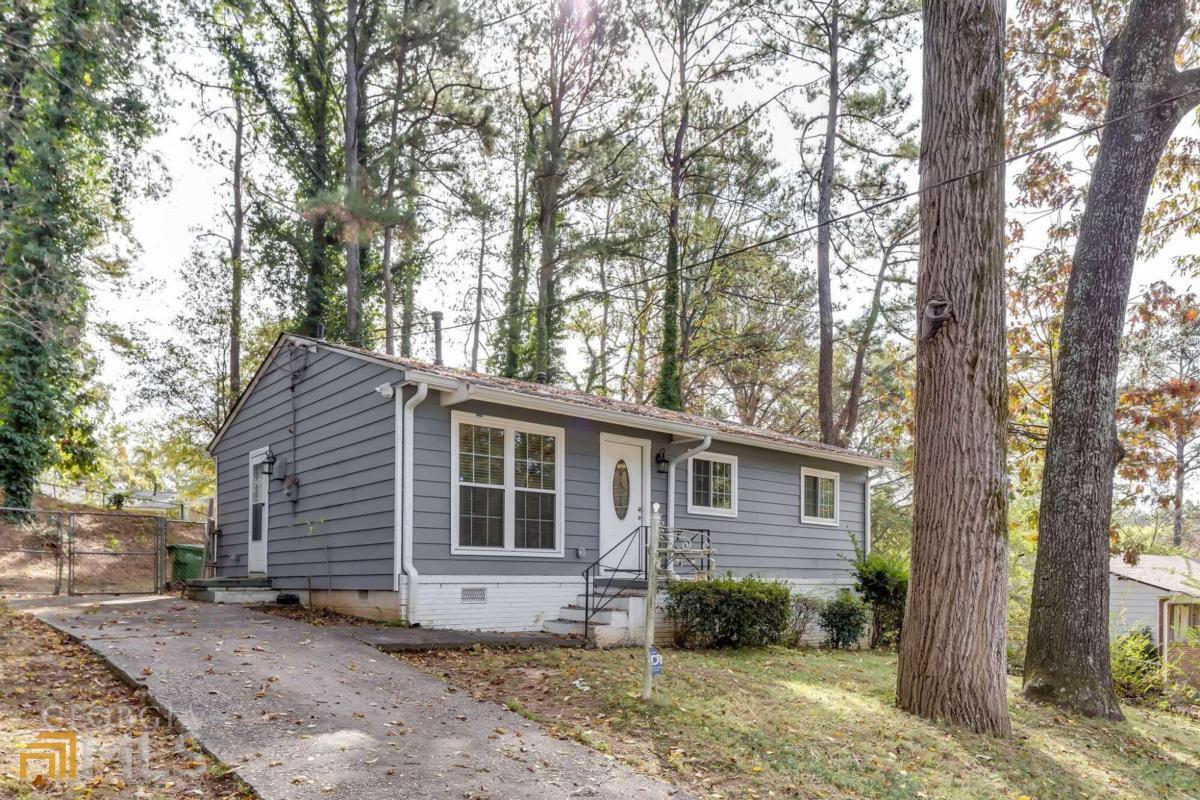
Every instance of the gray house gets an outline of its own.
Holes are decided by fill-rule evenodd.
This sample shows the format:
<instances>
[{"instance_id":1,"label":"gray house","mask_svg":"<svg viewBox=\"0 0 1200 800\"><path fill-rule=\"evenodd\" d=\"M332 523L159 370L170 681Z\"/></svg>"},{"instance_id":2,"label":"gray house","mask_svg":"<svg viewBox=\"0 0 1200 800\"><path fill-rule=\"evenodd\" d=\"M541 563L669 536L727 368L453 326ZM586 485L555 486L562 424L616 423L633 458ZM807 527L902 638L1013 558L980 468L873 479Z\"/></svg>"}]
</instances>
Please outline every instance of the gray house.
<instances>
[{"instance_id":1,"label":"gray house","mask_svg":"<svg viewBox=\"0 0 1200 800\"><path fill-rule=\"evenodd\" d=\"M301 594L308 602L380 618L400 618L429 627L500 630L573 630L582 626L586 568L594 576L631 574L640 564L640 531L657 503L664 526L709 532L717 571L780 577L801 590L827 592L849 584L854 545L869 549L869 470L885 461L766 430L589 395L561 388L451 369L293 335L281 335L208 448L217 466L218 576L257 577L260 585ZM619 625L627 603L590 622Z\"/></svg>"}]
</instances>

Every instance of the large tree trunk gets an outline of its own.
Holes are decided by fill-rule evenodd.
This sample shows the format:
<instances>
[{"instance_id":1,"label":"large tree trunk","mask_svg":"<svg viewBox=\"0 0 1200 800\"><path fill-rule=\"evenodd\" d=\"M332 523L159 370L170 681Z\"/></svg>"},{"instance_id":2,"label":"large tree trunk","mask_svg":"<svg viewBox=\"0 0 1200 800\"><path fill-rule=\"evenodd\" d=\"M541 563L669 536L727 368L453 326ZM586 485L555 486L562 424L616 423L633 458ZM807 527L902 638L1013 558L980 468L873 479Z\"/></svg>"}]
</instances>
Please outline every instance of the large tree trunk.
<instances>
[{"instance_id":1,"label":"large tree trunk","mask_svg":"<svg viewBox=\"0 0 1200 800\"><path fill-rule=\"evenodd\" d=\"M525 231L528 195L528 161L519 153L514 165L514 186L509 255L509 282L506 294L505 313L502 323L502 339L503 355L500 365L500 374L509 378L517 377L520 371L520 353L521 331L524 323L525 299L528 277L526 263L527 248Z\"/></svg>"},{"instance_id":2,"label":"large tree trunk","mask_svg":"<svg viewBox=\"0 0 1200 800\"><path fill-rule=\"evenodd\" d=\"M839 76L838 7L836 2L829 8L828 66L829 70L826 120L822 159L818 185L817 281L819 320L818 396L818 412L821 441L827 444L839 444L833 405L833 322L830 273L832 200L838 125L840 83Z\"/></svg>"},{"instance_id":3,"label":"large tree trunk","mask_svg":"<svg viewBox=\"0 0 1200 800\"><path fill-rule=\"evenodd\" d=\"M998 168L946 184L941 182L1003 159L1003 47L1005 8L1003 0L927 0L923 7L924 63L920 204L921 246L918 294L914 487L911 579L898 664L897 700L903 710L982 733L1009 734L1010 726L1006 700L1005 651L1007 580L1007 490L1005 440L1007 417L1003 231L1004 217L1004 171Z\"/></svg>"},{"instance_id":4,"label":"large tree trunk","mask_svg":"<svg viewBox=\"0 0 1200 800\"><path fill-rule=\"evenodd\" d=\"M1173 522L1172 545L1177 548L1182 546L1183 540L1184 495L1186 472L1186 438L1181 435L1176 439L1173 506Z\"/></svg>"},{"instance_id":5,"label":"large tree trunk","mask_svg":"<svg viewBox=\"0 0 1200 800\"><path fill-rule=\"evenodd\" d=\"M241 198L242 144L246 129L246 117L241 105L241 93L234 85L233 100L234 117L233 136L233 236L229 243L229 268L231 272L229 284L229 394L227 408L241 392L241 287L242 279L241 260L242 230L245 226L246 210Z\"/></svg>"},{"instance_id":6,"label":"large tree trunk","mask_svg":"<svg viewBox=\"0 0 1200 800\"><path fill-rule=\"evenodd\" d=\"M381 268L382 272L384 311L385 352L389 355L395 355L395 338L394 305L395 292L392 268L392 244L394 236L394 227L389 225L385 228L383 240Z\"/></svg>"},{"instance_id":7,"label":"large tree trunk","mask_svg":"<svg viewBox=\"0 0 1200 800\"><path fill-rule=\"evenodd\" d=\"M241 371L240 367L241 347L243 268L242 258L244 221L243 186L243 169L244 111L240 92L235 82L233 94L235 114L234 132L235 136L233 160L233 228L230 251L231 283L229 341L229 395L225 403L226 408L231 407L241 390Z\"/></svg>"},{"instance_id":8,"label":"large tree trunk","mask_svg":"<svg viewBox=\"0 0 1200 800\"><path fill-rule=\"evenodd\" d=\"M480 240L477 267L475 301L475 310L473 322L473 336L471 358L471 371L478 371L482 320L482 298L486 257L486 248L488 229L488 218L484 215L480 220Z\"/></svg>"},{"instance_id":9,"label":"large tree trunk","mask_svg":"<svg viewBox=\"0 0 1200 800\"><path fill-rule=\"evenodd\" d=\"M1173 57L1187 21L1180 0L1133 0L1124 30L1109 47L1103 62L1110 81L1106 120L1112 123L1103 129L1081 222L1065 304L1041 497L1038 548L1024 677L1024 695L1087 715L1121 720L1122 716L1111 680L1108 638L1108 549L1114 469L1120 457L1114 419L1119 352L1133 265L1143 213L1161 154L1181 116L1195 104L1196 95L1140 113L1132 113L1197 87L1196 76L1176 72Z\"/></svg>"},{"instance_id":10,"label":"large tree trunk","mask_svg":"<svg viewBox=\"0 0 1200 800\"><path fill-rule=\"evenodd\" d=\"M680 14L677 48L678 85L680 108L680 116L669 157L670 175L670 196L667 224L666 274L663 302L663 334L660 352L661 360L655 402L658 407L676 410L683 409L682 386L681 322L682 318L682 277L680 273L680 214L686 161L685 148L690 121L689 87L687 77L687 56L686 15Z\"/></svg>"},{"instance_id":11,"label":"large tree trunk","mask_svg":"<svg viewBox=\"0 0 1200 800\"><path fill-rule=\"evenodd\" d=\"M534 372L536 378L548 380L552 377L554 325L556 294L556 271L558 232L558 213L557 174L552 171L547 175L539 177L539 182L544 182L539 216L540 248L538 278L538 301L535 318L535 331Z\"/></svg>"},{"instance_id":12,"label":"large tree trunk","mask_svg":"<svg viewBox=\"0 0 1200 800\"><path fill-rule=\"evenodd\" d=\"M553 344L557 334L556 281L558 250L558 230L562 181L562 165L564 156L563 111L560 98L554 97L549 106L549 129L535 179L539 203L538 225L540 237L540 249L537 287L538 293L535 319L533 368L535 379L553 381Z\"/></svg>"},{"instance_id":13,"label":"large tree trunk","mask_svg":"<svg viewBox=\"0 0 1200 800\"><path fill-rule=\"evenodd\" d=\"M346 266L345 273L347 309L346 338L352 345L363 346L361 323L361 292L359 223L354 218L361 211L358 207L359 193L358 129L359 117L359 95L357 39L358 35L358 0L348 0L346 14L345 95L346 93L344 167L345 173L346 215L343 234L346 248Z\"/></svg>"},{"instance_id":14,"label":"large tree trunk","mask_svg":"<svg viewBox=\"0 0 1200 800\"><path fill-rule=\"evenodd\" d=\"M310 218L310 241L305 290L305 306L302 333L311 336L324 336L327 316L327 286L328 254L331 243L327 214L318 211ZM324 81L316 91L314 102L312 155L313 173L310 198L321 196L331 188L330 169L330 129L327 111L330 103L330 85ZM324 65L328 58L328 16L322 11L313 14L314 25L313 62Z\"/></svg>"}]
</instances>

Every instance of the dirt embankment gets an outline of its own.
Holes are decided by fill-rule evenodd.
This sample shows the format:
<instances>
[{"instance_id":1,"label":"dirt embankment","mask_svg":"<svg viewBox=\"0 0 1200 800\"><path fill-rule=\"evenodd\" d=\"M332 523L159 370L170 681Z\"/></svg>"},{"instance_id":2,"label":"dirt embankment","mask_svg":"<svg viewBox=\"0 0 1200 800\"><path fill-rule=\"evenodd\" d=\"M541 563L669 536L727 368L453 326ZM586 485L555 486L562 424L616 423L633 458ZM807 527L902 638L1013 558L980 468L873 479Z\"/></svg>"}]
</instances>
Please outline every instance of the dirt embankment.
<instances>
[{"instance_id":1,"label":"dirt embankment","mask_svg":"<svg viewBox=\"0 0 1200 800\"><path fill-rule=\"evenodd\" d=\"M154 590L155 563L158 534L165 524L166 543L203 543L203 524L169 520L157 515L134 512L119 512L60 501L39 495L31 513L0 513L0 592L52 592L57 584L64 593L67 588L69 566L66 554L74 545L74 588L79 592L144 592Z\"/></svg>"}]
</instances>

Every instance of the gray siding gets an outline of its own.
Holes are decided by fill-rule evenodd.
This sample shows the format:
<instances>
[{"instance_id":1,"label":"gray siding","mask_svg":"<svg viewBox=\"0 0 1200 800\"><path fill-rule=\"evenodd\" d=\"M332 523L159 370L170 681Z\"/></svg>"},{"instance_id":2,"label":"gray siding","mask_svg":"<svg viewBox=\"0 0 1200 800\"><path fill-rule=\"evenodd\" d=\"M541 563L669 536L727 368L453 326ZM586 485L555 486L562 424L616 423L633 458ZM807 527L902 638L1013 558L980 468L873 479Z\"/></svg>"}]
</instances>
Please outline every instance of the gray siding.
<instances>
[{"instance_id":1,"label":"gray siding","mask_svg":"<svg viewBox=\"0 0 1200 800\"><path fill-rule=\"evenodd\" d=\"M245 575L248 520L248 453L269 444L281 463L286 459L300 479L299 500L293 504L284 495L281 480L271 480L267 570L277 588L390 589L392 585L396 486L394 480L394 402L378 397L373 388L398 376L394 370L326 349L310 355L296 385L294 408L290 390L289 352L286 344L249 396L216 449L221 538L219 575ZM738 517L688 515L686 461L676 470L676 525L712 530L717 570L779 577L803 583L831 585L848 581L854 541L863 542L865 469L753 447L714 443L711 451L738 456ZM515 407L473 402L453 406L454 410L562 427L565 431L565 553L559 558L451 554L450 540L450 460L451 408L441 406L436 391L414 413L414 561L422 575L515 575L576 576L599 555L599 446L601 432L651 440L652 452L680 453L691 445L671 443L667 435ZM800 523L800 468L804 466L840 472L840 524L836 527ZM666 477L651 466L651 498L666 512Z\"/></svg>"},{"instance_id":2,"label":"gray siding","mask_svg":"<svg viewBox=\"0 0 1200 800\"><path fill-rule=\"evenodd\" d=\"M1155 644L1159 643L1159 598L1170 594L1164 590L1132 580L1122 578L1110 573L1109 578L1110 593L1109 606L1109 625L1111 639L1133 630L1149 627Z\"/></svg>"},{"instance_id":3,"label":"gray siding","mask_svg":"<svg viewBox=\"0 0 1200 800\"><path fill-rule=\"evenodd\" d=\"M731 570L738 574L752 573L797 580L825 583L847 579L855 554L854 545L863 546L866 469L759 448L714 442L709 451L738 457L738 498L736 518L688 513L688 473L686 460L676 468L676 526L711 530L718 571ZM806 524L801 523L800 474L803 467L839 472L839 524L835 526Z\"/></svg>"},{"instance_id":4,"label":"gray siding","mask_svg":"<svg viewBox=\"0 0 1200 800\"><path fill-rule=\"evenodd\" d=\"M599 439L601 431L648 439L647 434L629 428L604 426L592 421L473 401L445 408L432 397L415 411L414 558L417 569L423 575L531 575L576 576L598 556L599 484ZM565 551L563 558L504 556L452 555L450 544L450 444L452 410L562 427L566 437L566 470L564 482ZM660 438L653 447L665 446L665 439ZM576 552L580 547L584 552L582 559Z\"/></svg>"},{"instance_id":5,"label":"gray siding","mask_svg":"<svg viewBox=\"0 0 1200 800\"><path fill-rule=\"evenodd\" d=\"M739 477L738 517L734 518L687 514L687 461L676 467L676 526L711 530L718 570L758 574L821 584L843 583L848 579L854 552L853 540L863 543L865 468L750 447L715 443L710 451L738 456ZM563 559L453 555L450 546L450 410L431 399L418 408L414 422L417 480L414 490L414 545L416 566L422 575L576 575L599 555L599 442L601 432L650 439L653 453L664 447L672 456L694 445L671 445L667 436L575 418L486 403L471 402L452 407L461 411L562 427L566 434L567 464L564 505L566 548ZM805 525L800 522L800 468L804 466L840 472L840 518L838 526ZM652 502L658 502L666 517L666 476L652 470Z\"/></svg>"},{"instance_id":6,"label":"gray siding","mask_svg":"<svg viewBox=\"0 0 1200 800\"><path fill-rule=\"evenodd\" d=\"M270 484L267 571L277 589L392 589L394 536L394 404L372 391L377 385L396 378L393 370L328 350L292 358L286 343L274 360L261 368L265 371L215 450L218 475L218 509L220 530L219 575L245 576L248 521L248 456L251 451L269 445L280 461ZM285 497L278 467L286 460L300 481L298 502L293 503ZM292 363L299 372L293 405L290 388Z\"/></svg>"}]
</instances>

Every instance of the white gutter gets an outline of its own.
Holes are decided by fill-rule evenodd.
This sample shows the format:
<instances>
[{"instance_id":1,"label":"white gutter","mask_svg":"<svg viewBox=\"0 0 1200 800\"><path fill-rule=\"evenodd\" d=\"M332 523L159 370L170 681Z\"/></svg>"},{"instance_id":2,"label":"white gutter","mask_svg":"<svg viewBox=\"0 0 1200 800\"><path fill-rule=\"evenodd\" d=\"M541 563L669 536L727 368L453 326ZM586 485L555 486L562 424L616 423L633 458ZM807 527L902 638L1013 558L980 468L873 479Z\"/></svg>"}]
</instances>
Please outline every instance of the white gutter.
<instances>
[{"instance_id":1,"label":"white gutter","mask_svg":"<svg viewBox=\"0 0 1200 800\"><path fill-rule=\"evenodd\" d=\"M710 446L712 441L711 435L705 435L700 444L675 456L668 461L667 481L667 527L672 529L675 525L675 500L676 492L675 473L676 465L687 459L707 450Z\"/></svg>"},{"instance_id":2,"label":"white gutter","mask_svg":"<svg viewBox=\"0 0 1200 800\"><path fill-rule=\"evenodd\" d=\"M413 475L414 471L411 467L413 458L413 419L415 407L426 399L429 389L428 383L418 383L416 393L403 404L401 461L404 467L402 474L402 567L407 579L407 621L410 625L418 623L416 611L420 576L413 562ZM401 397L403 392L398 392L396 396Z\"/></svg>"}]
</instances>

